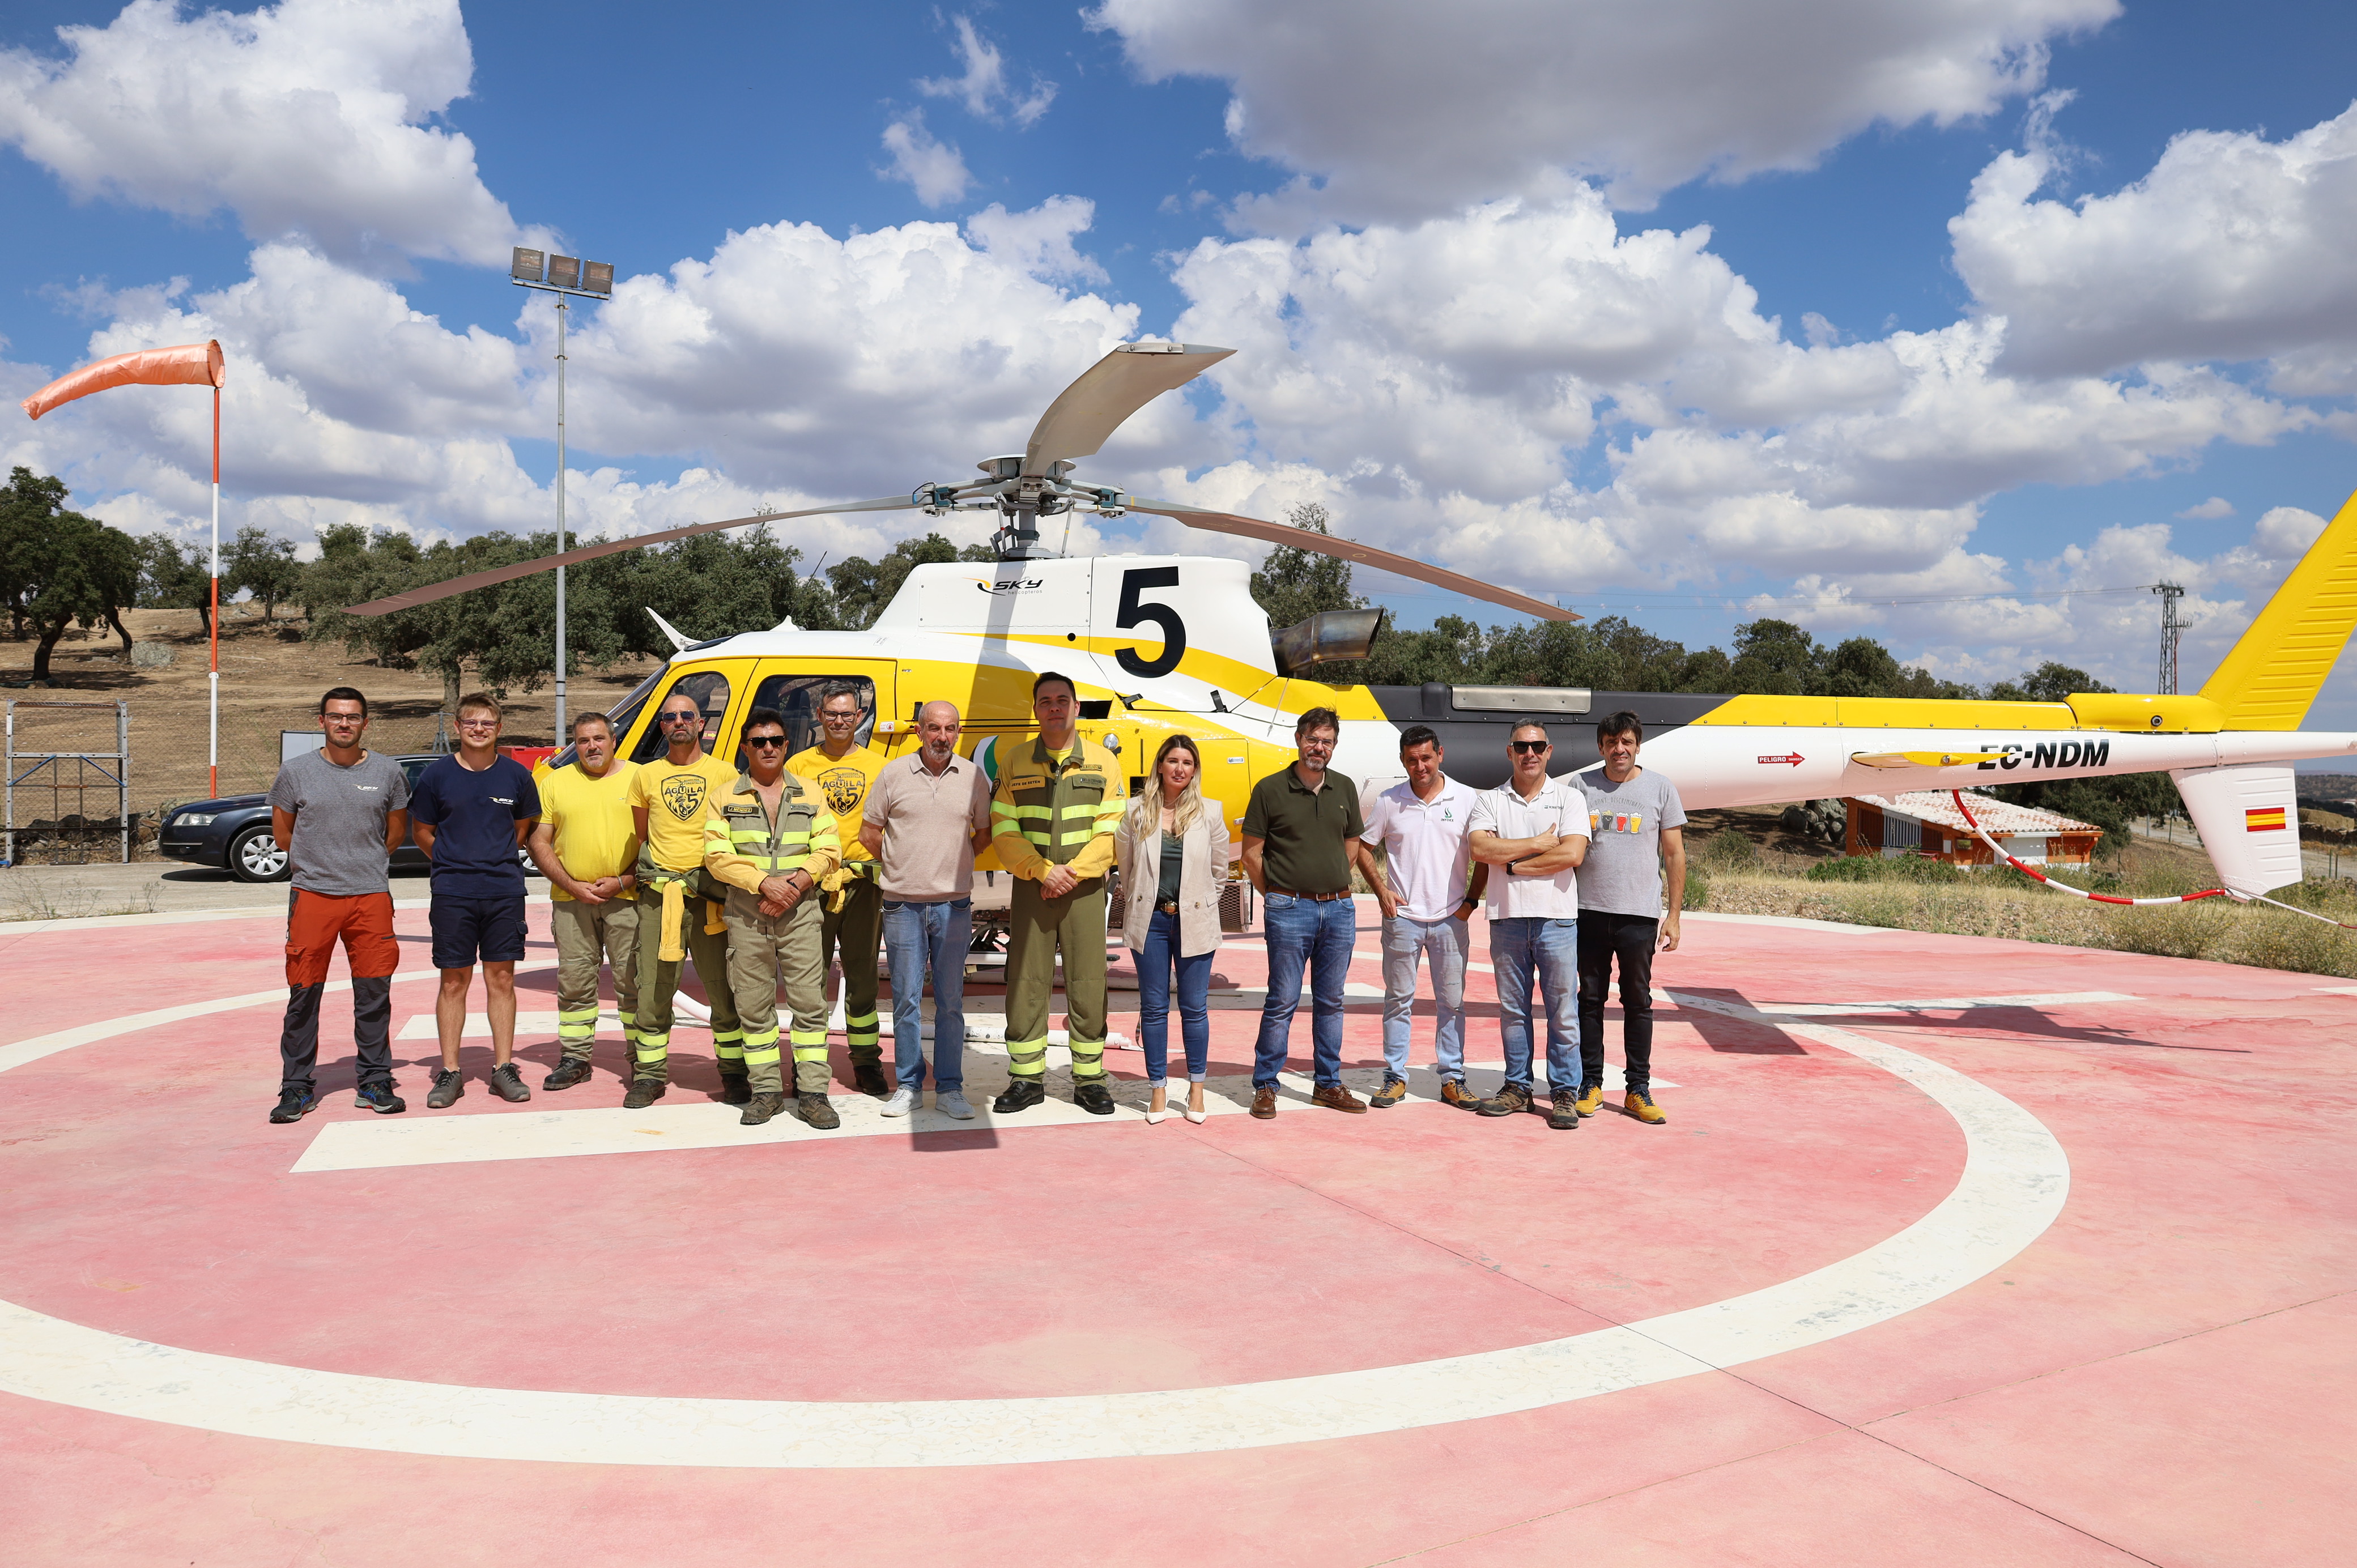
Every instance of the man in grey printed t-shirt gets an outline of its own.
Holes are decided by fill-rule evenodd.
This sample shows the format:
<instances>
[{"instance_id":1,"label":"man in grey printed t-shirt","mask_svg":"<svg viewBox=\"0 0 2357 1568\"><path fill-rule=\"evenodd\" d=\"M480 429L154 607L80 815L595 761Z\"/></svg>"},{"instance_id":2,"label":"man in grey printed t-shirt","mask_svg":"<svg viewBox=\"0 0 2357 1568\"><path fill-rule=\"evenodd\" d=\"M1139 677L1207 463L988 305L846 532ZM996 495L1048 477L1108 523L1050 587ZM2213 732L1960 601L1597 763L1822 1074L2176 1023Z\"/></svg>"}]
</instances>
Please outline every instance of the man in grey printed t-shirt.
<instances>
[{"instance_id":1,"label":"man in grey printed t-shirt","mask_svg":"<svg viewBox=\"0 0 2357 1568\"><path fill-rule=\"evenodd\" d=\"M1678 948L1684 871L1682 828L1686 819L1674 784L1657 771L1637 766L1642 727L1634 714L1624 711L1604 717L1597 730L1603 768L1578 779L1588 803L1590 846L1577 871L1579 909L1577 940L1578 1009L1582 1080L1576 1107L1582 1116L1593 1116L1603 1107L1604 1010L1613 966L1618 962L1624 1022L1624 1112L1645 1123L1658 1125L1667 1119L1652 1099L1649 1071L1652 1034L1651 959L1656 948L1667 952Z\"/></svg>"}]
</instances>

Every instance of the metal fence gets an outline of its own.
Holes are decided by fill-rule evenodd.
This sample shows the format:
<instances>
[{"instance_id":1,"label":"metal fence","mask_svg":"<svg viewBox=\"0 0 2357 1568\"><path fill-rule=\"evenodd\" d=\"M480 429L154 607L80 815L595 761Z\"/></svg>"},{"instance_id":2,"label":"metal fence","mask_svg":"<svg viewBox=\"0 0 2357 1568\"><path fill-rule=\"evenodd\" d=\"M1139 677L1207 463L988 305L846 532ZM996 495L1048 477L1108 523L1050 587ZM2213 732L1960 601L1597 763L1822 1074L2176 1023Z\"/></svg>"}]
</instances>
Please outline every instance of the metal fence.
<instances>
[{"instance_id":1,"label":"metal fence","mask_svg":"<svg viewBox=\"0 0 2357 1568\"><path fill-rule=\"evenodd\" d=\"M137 834L130 773L129 708L127 703L11 699L5 703L5 738L0 746L0 863L82 864L100 859L131 861Z\"/></svg>"}]
</instances>

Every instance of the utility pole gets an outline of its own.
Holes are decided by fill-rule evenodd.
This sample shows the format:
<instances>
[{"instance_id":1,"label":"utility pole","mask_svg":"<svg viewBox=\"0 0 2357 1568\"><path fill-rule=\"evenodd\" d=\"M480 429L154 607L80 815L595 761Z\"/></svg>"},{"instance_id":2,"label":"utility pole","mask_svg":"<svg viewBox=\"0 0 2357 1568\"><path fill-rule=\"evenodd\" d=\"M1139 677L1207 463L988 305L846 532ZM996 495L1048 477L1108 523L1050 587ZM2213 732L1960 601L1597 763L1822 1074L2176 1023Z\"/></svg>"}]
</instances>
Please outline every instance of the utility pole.
<instances>
[{"instance_id":1,"label":"utility pole","mask_svg":"<svg viewBox=\"0 0 2357 1568\"><path fill-rule=\"evenodd\" d=\"M600 299L611 297L613 266L603 263L584 263L575 256L551 256L535 249L514 247L511 263L511 284L554 293L557 317L556 360L557 415L556 467L554 488L557 511L556 554L566 551L565 478L566 459L565 397L566 335L570 294ZM568 742L566 685L567 665L565 568L561 564L556 568L554 670L554 743L561 747Z\"/></svg>"},{"instance_id":2,"label":"utility pole","mask_svg":"<svg viewBox=\"0 0 2357 1568\"><path fill-rule=\"evenodd\" d=\"M2178 607L2186 590L2181 585L2165 582L2152 586L2151 591L2162 597L2161 638L2158 666L2158 693L2174 696L2179 691L2179 655L2180 634L2186 624L2179 618Z\"/></svg>"}]
</instances>

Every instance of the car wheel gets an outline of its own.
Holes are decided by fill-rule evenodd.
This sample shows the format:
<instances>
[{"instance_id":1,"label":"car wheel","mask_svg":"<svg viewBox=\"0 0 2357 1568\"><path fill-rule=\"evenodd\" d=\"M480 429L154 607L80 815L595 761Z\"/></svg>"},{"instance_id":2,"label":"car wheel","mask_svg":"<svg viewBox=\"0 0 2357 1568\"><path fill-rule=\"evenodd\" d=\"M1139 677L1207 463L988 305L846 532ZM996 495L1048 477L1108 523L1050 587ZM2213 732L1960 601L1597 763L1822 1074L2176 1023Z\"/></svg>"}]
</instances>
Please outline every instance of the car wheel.
<instances>
[{"instance_id":1,"label":"car wheel","mask_svg":"<svg viewBox=\"0 0 2357 1568\"><path fill-rule=\"evenodd\" d=\"M279 846L269 826L257 826L240 832L231 844L228 859L229 869L238 880L250 883L285 881L291 874L290 855Z\"/></svg>"}]
</instances>

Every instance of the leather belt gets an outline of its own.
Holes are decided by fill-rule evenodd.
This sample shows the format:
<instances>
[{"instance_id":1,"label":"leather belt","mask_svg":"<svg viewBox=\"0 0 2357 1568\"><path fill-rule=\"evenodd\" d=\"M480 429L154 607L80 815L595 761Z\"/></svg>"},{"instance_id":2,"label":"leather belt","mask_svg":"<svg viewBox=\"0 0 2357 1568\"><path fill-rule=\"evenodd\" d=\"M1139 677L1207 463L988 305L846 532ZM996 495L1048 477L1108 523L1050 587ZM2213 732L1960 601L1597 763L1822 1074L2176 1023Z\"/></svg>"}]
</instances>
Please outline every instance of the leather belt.
<instances>
[{"instance_id":1,"label":"leather belt","mask_svg":"<svg viewBox=\"0 0 2357 1568\"><path fill-rule=\"evenodd\" d=\"M1349 889L1325 893L1299 893L1286 889L1272 886L1267 889L1268 896L1283 896L1310 901L1329 901L1348 898L1353 896Z\"/></svg>"},{"instance_id":2,"label":"leather belt","mask_svg":"<svg viewBox=\"0 0 2357 1568\"><path fill-rule=\"evenodd\" d=\"M1177 915L1179 911L1178 903L1175 900L1157 902L1156 910L1159 914Z\"/></svg>"}]
</instances>

